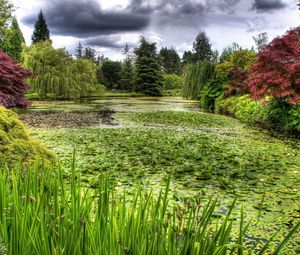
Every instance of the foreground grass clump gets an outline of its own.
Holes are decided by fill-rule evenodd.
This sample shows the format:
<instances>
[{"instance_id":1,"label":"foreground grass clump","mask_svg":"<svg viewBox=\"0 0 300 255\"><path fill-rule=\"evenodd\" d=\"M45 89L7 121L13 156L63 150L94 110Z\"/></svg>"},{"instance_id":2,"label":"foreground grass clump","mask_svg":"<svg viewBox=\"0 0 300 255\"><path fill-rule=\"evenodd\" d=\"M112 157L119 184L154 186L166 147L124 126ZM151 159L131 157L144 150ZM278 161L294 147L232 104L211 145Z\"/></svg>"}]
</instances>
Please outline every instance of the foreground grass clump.
<instances>
[{"instance_id":1,"label":"foreground grass clump","mask_svg":"<svg viewBox=\"0 0 300 255\"><path fill-rule=\"evenodd\" d=\"M256 250L255 254L277 254L297 231L300 225L296 225L285 238L273 248L273 252L269 251L271 240L257 248L256 243L246 244L245 239L248 225L244 221L242 213L239 221L233 220L238 216L234 211L235 201L228 209L226 215L218 214L219 209L216 201L211 200L203 204L198 197L194 202L179 206L169 204L168 194L170 179L166 184L166 189L156 198L149 192L137 192L132 196L118 194L109 187L109 182L99 178L98 189L85 189L72 167L70 182L63 178L63 171L52 171L45 175L38 166L30 170L26 176L3 167L0 172L0 228L1 248L4 253L11 255L20 254L24 255L87 254L171 254L251 254ZM237 233L233 231L233 225L239 225Z\"/></svg>"},{"instance_id":2,"label":"foreground grass clump","mask_svg":"<svg viewBox=\"0 0 300 255\"><path fill-rule=\"evenodd\" d=\"M18 162L29 163L35 160L43 158L47 161L53 159L54 155L44 147L31 139L27 133L22 123L14 112L6 109L0 105L0 146L1 160L5 159L9 164L13 164Z\"/></svg>"}]
</instances>

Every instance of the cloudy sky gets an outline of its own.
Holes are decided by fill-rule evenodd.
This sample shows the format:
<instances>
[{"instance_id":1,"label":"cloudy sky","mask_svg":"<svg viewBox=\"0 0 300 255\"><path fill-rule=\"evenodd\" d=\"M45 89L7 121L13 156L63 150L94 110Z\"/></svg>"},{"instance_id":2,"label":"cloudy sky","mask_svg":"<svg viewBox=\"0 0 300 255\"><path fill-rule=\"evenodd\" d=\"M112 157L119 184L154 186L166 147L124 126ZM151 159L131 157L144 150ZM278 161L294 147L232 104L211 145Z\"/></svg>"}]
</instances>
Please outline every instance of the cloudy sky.
<instances>
[{"instance_id":1,"label":"cloudy sky","mask_svg":"<svg viewBox=\"0 0 300 255\"><path fill-rule=\"evenodd\" d=\"M158 48L165 46L169 47L173 46L181 55L184 51L192 48L192 44L197 34L201 31L205 31L209 37L214 49L221 51L224 47L229 46L232 42L236 42L242 46L250 48L255 44L252 37L266 31L270 39L285 33L285 31L300 24L300 13L297 9L298 0L11 0L17 8L16 14L27 43L30 44L33 27L40 9L43 10L50 32L54 47L65 47L69 52L73 52L79 41L85 46L94 47L100 53L114 59L122 59L121 52L127 42L132 49L137 46L141 35L152 41L157 43Z\"/></svg>"}]
</instances>

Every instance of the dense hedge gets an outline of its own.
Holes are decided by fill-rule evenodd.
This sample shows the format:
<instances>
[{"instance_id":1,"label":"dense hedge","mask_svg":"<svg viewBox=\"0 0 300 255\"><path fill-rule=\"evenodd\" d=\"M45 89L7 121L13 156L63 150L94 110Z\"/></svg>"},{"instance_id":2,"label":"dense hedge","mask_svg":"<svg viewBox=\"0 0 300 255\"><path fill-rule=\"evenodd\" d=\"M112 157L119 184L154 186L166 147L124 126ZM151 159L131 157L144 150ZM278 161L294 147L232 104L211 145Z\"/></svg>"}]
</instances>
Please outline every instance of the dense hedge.
<instances>
[{"instance_id":1,"label":"dense hedge","mask_svg":"<svg viewBox=\"0 0 300 255\"><path fill-rule=\"evenodd\" d=\"M48 150L44 147L31 139L26 131L24 126L20 120L18 119L17 114L12 111L0 106L0 152L2 164L5 161L11 164L18 164L21 162L28 165L30 163L34 161L43 159L46 164L50 163L54 159L54 155Z\"/></svg>"}]
</instances>

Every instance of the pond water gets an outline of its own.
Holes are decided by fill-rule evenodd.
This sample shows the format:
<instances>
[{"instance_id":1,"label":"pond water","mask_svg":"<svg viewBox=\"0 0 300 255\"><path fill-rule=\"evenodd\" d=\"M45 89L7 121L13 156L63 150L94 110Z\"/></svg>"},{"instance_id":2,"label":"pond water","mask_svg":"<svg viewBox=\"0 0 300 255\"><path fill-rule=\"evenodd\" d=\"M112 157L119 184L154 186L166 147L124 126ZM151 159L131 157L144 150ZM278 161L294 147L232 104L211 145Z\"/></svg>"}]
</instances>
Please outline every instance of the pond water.
<instances>
[{"instance_id":1,"label":"pond water","mask_svg":"<svg viewBox=\"0 0 300 255\"><path fill-rule=\"evenodd\" d=\"M175 97L161 97L157 98L145 97L126 97L112 98L91 98L78 101L34 101L29 110L19 116L30 128L31 135L56 153L67 170L72 158L74 148L76 148L76 167L90 186L98 175L109 174L119 189L125 189L130 194L136 187L151 188L157 191L165 185L165 179L168 174L172 174L171 197L174 201L184 202L186 197L192 198L200 196L205 200L213 196L221 199L220 212L226 212L226 207L238 194L238 207L244 206L247 217L256 219L259 213L261 219L253 229L252 235L263 239L278 227L290 228L300 217L300 156L299 141L275 138L260 130L249 127L232 118L213 114L201 113L197 102ZM284 254L297 254L294 248L300 245L300 236L293 241L291 252Z\"/></svg>"}]
</instances>

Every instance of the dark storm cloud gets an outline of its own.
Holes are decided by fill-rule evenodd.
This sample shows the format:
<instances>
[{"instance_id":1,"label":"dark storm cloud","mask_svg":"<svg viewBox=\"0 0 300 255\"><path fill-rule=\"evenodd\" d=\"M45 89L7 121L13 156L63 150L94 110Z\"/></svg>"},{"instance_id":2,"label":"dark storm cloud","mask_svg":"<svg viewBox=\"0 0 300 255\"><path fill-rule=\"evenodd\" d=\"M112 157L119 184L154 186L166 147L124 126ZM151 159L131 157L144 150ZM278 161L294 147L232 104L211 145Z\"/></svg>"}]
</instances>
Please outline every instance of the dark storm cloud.
<instances>
[{"instance_id":1,"label":"dark storm cloud","mask_svg":"<svg viewBox=\"0 0 300 255\"><path fill-rule=\"evenodd\" d=\"M268 12L276 10L284 9L286 6L287 5L283 3L282 0L255 0L252 7L253 10L256 10L260 12Z\"/></svg>"},{"instance_id":2,"label":"dark storm cloud","mask_svg":"<svg viewBox=\"0 0 300 255\"><path fill-rule=\"evenodd\" d=\"M102 35L112 34L120 32L138 31L142 30L148 26L150 21L150 17L146 15L136 14L127 10L111 11L102 10L100 4L95 0L67 0L65 1L59 0L45 2L43 9L47 22L52 34L56 35L71 36L81 38ZM28 25L32 26L36 19L38 13L32 13L24 18L23 22Z\"/></svg>"},{"instance_id":3,"label":"dark storm cloud","mask_svg":"<svg viewBox=\"0 0 300 255\"><path fill-rule=\"evenodd\" d=\"M95 37L89 38L83 41L84 46L85 45L88 45L94 47L100 47L117 49L121 49L125 47L125 45L121 40L119 36L99 36ZM131 43L127 43L128 46L131 47L136 47L136 44Z\"/></svg>"}]
</instances>

